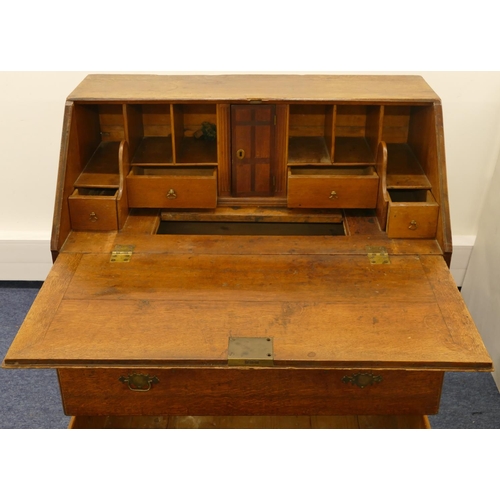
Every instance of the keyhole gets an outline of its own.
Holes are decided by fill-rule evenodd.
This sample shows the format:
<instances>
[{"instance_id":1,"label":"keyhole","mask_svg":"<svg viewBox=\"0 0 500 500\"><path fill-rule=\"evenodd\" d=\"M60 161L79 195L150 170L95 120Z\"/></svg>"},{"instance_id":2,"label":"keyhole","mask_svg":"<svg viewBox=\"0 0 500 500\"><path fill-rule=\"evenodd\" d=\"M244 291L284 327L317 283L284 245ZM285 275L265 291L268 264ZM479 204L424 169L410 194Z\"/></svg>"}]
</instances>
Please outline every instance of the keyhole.
<instances>
[{"instance_id":1,"label":"keyhole","mask_svg":"<svg viewBox=\"0 0 500 500\"><path fill-rule=\"evenodd\" d=\"M243 159L245 156L245 151L243 149L239 149L236 154L238 158L239 159Z\"/></svg>"}]
</instances>

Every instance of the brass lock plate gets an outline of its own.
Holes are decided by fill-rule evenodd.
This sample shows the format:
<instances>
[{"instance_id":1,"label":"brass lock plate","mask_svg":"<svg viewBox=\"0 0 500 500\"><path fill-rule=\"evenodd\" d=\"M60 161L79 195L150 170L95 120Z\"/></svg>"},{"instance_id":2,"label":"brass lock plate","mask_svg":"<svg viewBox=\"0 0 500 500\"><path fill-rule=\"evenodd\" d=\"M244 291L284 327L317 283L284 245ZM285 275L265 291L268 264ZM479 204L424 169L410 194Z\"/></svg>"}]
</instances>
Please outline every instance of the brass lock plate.
<instances>
[{"instance_id":1,"label":"brass lock plate","mask_svg":"<svg viewBox=\"0 0 500 500\"><path fill-rule=\"evenodd\" d=\"M233 366L274 366L274 358L273 339L270 337L230 337L228 345L228 365Z\"/></svg>"}]
</instances>

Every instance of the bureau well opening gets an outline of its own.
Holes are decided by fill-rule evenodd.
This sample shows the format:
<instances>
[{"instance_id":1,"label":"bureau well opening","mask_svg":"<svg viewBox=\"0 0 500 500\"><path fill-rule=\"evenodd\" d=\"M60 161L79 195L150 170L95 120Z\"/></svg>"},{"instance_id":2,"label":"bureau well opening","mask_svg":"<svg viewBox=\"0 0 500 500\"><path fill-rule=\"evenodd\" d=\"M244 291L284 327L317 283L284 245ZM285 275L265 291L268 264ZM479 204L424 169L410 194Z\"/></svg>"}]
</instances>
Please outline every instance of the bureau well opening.
<instances>
[{"instance_id":1,"label":"bureau well opening","mask_svg":"<svg viewBox=\"0 0 500 500\"><path fill-rule=\"evenodd\" d=\"M158 229L157 234L198 235L221 235L234 236L238 235L261 236L344 236L346 233L342 222L321 223L265 222L238 222L216 221L161 221Z\"/></svg>"}]
</instances>

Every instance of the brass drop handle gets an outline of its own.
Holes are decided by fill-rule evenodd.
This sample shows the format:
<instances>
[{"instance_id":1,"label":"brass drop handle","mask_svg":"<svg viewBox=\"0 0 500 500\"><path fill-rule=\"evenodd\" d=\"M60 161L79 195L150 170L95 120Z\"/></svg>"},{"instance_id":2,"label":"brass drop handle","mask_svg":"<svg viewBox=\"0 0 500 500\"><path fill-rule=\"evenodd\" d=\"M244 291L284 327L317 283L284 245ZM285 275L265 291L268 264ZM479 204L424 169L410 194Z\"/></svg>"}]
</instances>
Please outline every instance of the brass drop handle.
<instances>
[{"instance_id":1,"label":"brass drop handle","mask_svg":"<svg viewBox=\"0 0 500 500\"><path fill-rule=\"evenodd\" d=\"M331 191L330 196L329 194L329 199L338 199L338 196L336 192L335 191Z\"/></svg>"},{"instance_id":2,"label":"brass drop handle","mask_svg":"<svg viewBox=\"0 0 500 500\"><path fill-rule=\"evenodd\" d=\"M96 222L98 221L98 217L95 212L91 212L89 216L89 220L92 222Z\"/></svg>"},{"instance_id":3,"label":"brass drop handle","mask_svg":"<svg viewBox=\"0 0 500 500\"><path fill-rule=\"evenodd\" d=\"M173 199L177 198L177 195L174 189L171 189L167 192L166 197L169 199Z\"/></svg>"},{"instance_id":4,"label":"brass drop handle","mask_svg":"<svg viewBox=\"0 0 500 500\"><path fill-rule=\"evenodd\" d=\"M239 159L243 159L245 157L245 153L244 149L238 149L236 153L237 158Z\"/></svg>"},{"instance_id":5,"label":"brass drop handle","mask_svg":"<svg viewBox=\"0 0 500 500\"><path fill-rule=\"evenodd\" d=\"M159 379L156 377L149 377L148 373L147 375L142 374L133 373L127 377L121 376L118 380L123 383L128 385L128 387L131 391L140 392L146 392L151 389L153 384L159 383Z\"/></svg>"},{"instance_id":6,"label":"brass drop handle","mask_svg":"<svg viewBox=\"0 0 500 500\"><path fill-rule=\"evenodd\" d=\"M352 376L344 376L341 381L346 384L351 383L351 385L355 385L358 387L362 388L373 385L375 383L379 383L383 380L382 376L374 375L371 373L359 373Z\"/></svg>"},{"instance_id":7,"label":"brass drop handle","mask_svg":"<svg viewBox=\"0 0 500 500\"><path fill-rule=\"evenodd\" d=\"M411 220L411 221L408 227L409 230L416 230L417 228L417 221L415 220Z\"/></svg>"}]
</instances>

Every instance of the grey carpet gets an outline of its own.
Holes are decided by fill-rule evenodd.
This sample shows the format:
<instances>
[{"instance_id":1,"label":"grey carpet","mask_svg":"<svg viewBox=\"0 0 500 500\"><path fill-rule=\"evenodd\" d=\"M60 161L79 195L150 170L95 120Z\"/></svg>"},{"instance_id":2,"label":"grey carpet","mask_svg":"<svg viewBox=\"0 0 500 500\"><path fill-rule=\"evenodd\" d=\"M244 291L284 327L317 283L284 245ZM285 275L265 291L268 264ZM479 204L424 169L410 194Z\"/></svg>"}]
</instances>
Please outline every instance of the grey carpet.
<instances>
[{"instance_id":1,"label":"grey carpet","mask_svg":"<svg viewBox=\"0 0 500 500\"><path fill-rule=\"evenodd\" d=\"M63 413L55 370L1 369L0 374L0 429L36 429L67 428L70 419ZM490 373L446 373L443 388L440 414L429 417L432 428L439 429L500 429L500 395ZM35 298L41 284L40 282L0 282L0 358L3 359L16 333Z\"/></svg>"},{"instance_id":2,"label":"grey carpet","mask_svg":"<svg viewBox=\"0 0 500 500\"><path fill-rule=\"evenodd\" d=\"M36 429L67 428L69 421L69 417L65 416L63 412L56 374L55 370L0 369L0 428L9 429ZM41 282L0 282L0 358L3 359L14 337L38 292Z\"/></svg>"}]
</instances>

